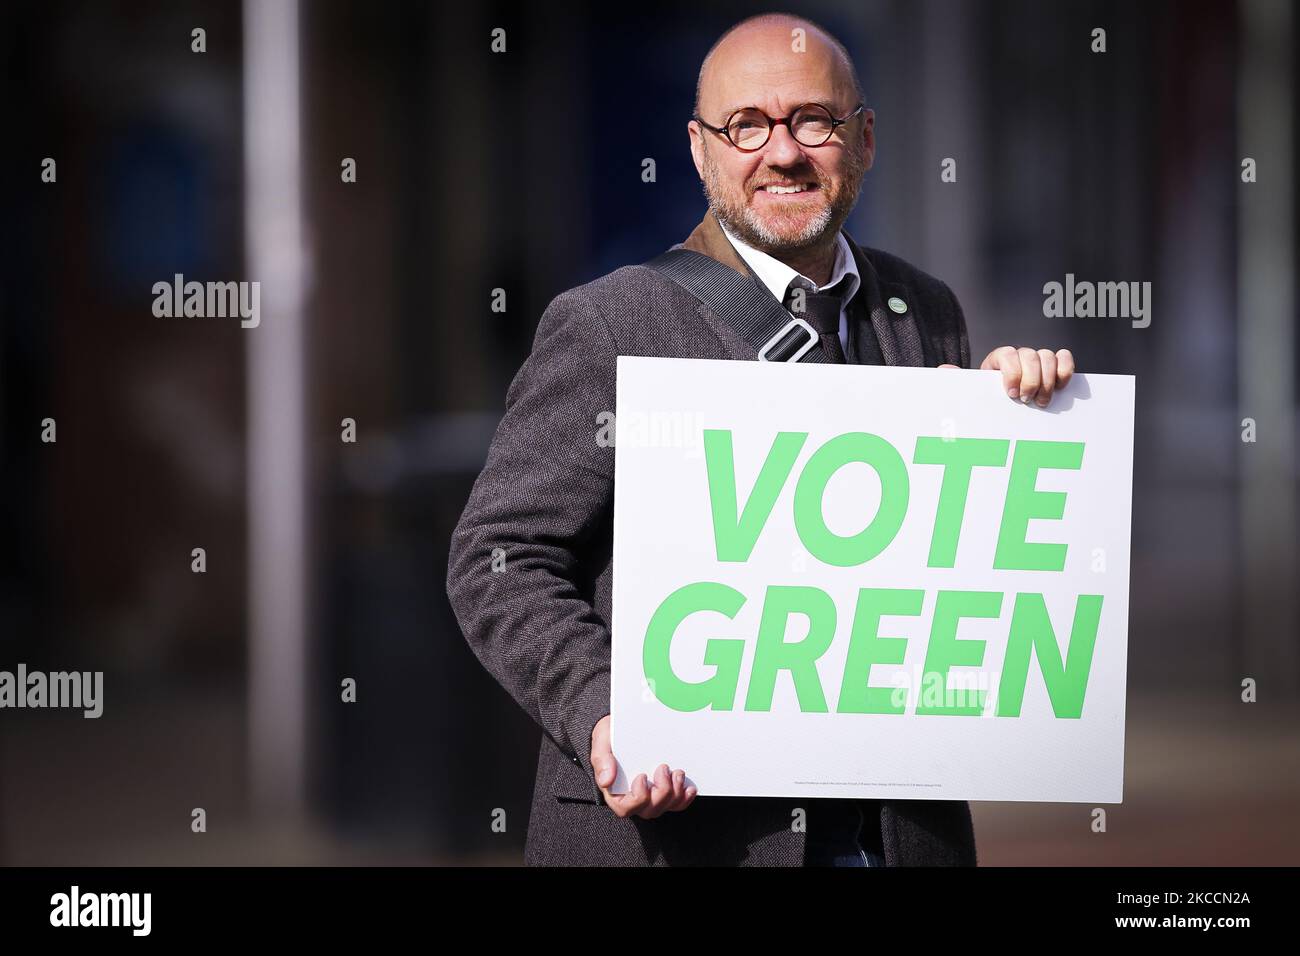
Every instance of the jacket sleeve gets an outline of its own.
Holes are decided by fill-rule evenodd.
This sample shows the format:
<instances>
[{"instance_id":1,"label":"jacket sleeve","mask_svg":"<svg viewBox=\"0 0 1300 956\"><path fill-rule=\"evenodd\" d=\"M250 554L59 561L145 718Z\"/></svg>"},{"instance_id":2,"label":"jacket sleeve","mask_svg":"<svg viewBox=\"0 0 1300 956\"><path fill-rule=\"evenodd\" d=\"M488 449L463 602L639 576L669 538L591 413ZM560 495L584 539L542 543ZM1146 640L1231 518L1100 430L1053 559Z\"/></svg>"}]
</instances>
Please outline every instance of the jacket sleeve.
<instances>
[{"instance_id":1,"label":"jacket sleeve","mask_svg":"<svg viewBox=\"0 0 1300 956\"><path fill-rule=\"evenodd\" d=\"M614 411L616 345L603 316L581 288L557 296L542 316L531 352L507 390L505 413L451 540L446 591L466 639L478 659L561 750L591 775L590 754L592 728L610 709L610 630L583 590L582 581L595 579L591 563L610 559L599 547L599 532L612 522L614 449L600 431Z\"/></svg>"}]
</instances>

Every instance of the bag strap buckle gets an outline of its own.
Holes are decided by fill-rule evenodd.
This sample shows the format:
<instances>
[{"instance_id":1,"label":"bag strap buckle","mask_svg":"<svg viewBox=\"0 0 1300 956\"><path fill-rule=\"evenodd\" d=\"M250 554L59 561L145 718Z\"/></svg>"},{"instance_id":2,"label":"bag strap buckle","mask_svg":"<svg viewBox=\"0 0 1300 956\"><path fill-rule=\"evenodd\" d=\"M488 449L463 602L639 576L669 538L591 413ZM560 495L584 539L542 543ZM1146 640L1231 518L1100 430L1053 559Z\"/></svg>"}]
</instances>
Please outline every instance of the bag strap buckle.
<instances>
[{"instance_id":1,"label":"bag strap buckle","mask_svg":"<svg viewBox=\"0 0 1300 956\"><path fill-rule=\"evenodd\" d=\"M807 341L802 344L795 353L788 358L780 361L796 362L820 341L820 334L805 320L797 316L775 333L758 351L758 361L773 361L766 356L774 346L778 344L793 330L801 328L807 332L809 337Z\"/></svg>"}]
</instances>

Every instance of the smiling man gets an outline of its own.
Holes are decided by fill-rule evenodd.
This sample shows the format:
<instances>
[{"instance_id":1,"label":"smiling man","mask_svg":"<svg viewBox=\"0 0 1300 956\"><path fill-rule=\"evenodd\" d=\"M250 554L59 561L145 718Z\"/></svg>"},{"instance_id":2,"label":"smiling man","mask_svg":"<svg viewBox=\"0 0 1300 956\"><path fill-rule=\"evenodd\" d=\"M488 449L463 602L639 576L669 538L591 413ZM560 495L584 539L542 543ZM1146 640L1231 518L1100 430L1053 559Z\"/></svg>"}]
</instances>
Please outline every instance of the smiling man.
<instances>
[{"instance_id":1,"label":"smiling man","mask_svg":"<svg viewBox=\"0 0 1300 956\"><path fill-rule=\"evenodd\" d=\"M966 802L697 797L685 769L659 765L651 779L640 773L625 795L610 794L618 763L610 745L610 616L614 448L600 437L614 405L617 355L969 368L969 340L961 308L946 284L887 253L859 246L842 229L875 156L874 113L866 107L853 64L841 44L810 20L770 13L737 23L717 41L702 63L688 142L710 208L685 241L646 264L625 267L557 297L541 317L532 352L507 390L506 410L451 542L447 584L452 606L475 655L543 730L525 857L532 864L682 865L975 865L977 853ZM1003 346L985 357L980 367L1000 370L1010 399L1046 406L1074 372L1069 351Z\"/></svg>"}]
</instances>

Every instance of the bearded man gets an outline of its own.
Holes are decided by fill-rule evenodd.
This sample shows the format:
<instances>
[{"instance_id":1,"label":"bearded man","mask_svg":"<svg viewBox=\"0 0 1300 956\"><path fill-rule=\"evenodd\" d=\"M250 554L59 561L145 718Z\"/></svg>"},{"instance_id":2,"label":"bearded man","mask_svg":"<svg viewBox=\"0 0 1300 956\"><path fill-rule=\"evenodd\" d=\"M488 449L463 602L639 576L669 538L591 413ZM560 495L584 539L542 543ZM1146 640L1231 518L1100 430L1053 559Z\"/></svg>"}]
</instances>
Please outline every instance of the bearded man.
<instances>
[{"instance_id":1,"label":"bearded man","mask_svg":"<svg viewBox=\"0 0 1300 956\"><path fill-rule=\"evenodd\" d=\"M874 121L847 50L833 36L804 18L768 13L737 23L712 46L699 71L694 114L686 127L709 210L686 240L647 264L627 266L554 298L540 320L532 351L507 390L505 413L451 541L446 588L472 651L543 731L525 851L527 864L694 865L976 865L970 806L962 801L699 797L684 769L661 764L651 777L639 773L626 794L610 794L618 766L610 745L610 642L614 449L595 435L615 406L615 360L618 355L948 367L970 367L968 336L961 307L946 284L888 253L859 246L842 230L875 154ZM980 367L1001 370L1008 398L1045 407L1074 372L1070 352L1005 346L990 352Z\"/></svg>"}]
</instances>

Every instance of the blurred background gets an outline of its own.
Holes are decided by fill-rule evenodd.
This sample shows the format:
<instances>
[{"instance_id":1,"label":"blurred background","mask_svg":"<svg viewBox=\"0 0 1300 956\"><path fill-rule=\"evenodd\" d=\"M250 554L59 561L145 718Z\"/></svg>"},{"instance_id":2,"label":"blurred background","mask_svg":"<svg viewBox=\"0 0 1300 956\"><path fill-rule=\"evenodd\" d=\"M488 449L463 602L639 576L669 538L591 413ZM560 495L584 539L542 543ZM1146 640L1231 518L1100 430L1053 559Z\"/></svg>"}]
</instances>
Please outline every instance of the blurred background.
<instances>
[{"instance_id":1,"label":"blurred background","mask_svg":"<svg viewBox=\"0 0 1300 956\"><path fill-rule=\"evenodd\" d=\"M681 241L705 211L685 132L699 60L727 25L766 6L746 3L451 5L420 2L19 2L0 5L0 53L13 134L0 156L0 669L104 671L105 715L88 721L77 711L0 710L0 864L520 863L540 733L469 652L444 595L448 541L542 311L556 293ZM976 358L1004 342L1071 347L1082 370L1138 375L1125 801L1095 835L1087 805L973 804L981 864L1294 864L1300 861L1300 663L1297 621L1296 63L1300 14L1288 1L1043 3L1034 0L785 3L836 32L856 58L876 121L878 153L848 231L947 280L964 305ZM1042 317L1044 282L1080 279L1153 282L1153 322ZM188 279L261 281L261 326L244 330L237 319L154 317L152 283ZM339 703L344 678L357 680L357 703ZM1258 702L1241 703L1243 679L1258 681ZM957 159L957 183L939 181L946 157ZM190 832L195 807L207 811L207 833ZM57 422L57 442L41 441L44 418ZM205 549L206 572L191 571L193 548ZM656 182L641 181L645 157L657 161ZM1242 182L1243 159L1256 161L1257 182ZM1106 30L1106 53L1091 52L1096 27ZM42 182L43 159L56 160L56 182ZM491 52L493 29L505 30L505 53Z\"/></svg>"}]
</instances>

